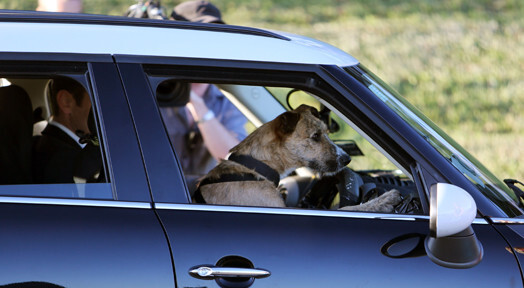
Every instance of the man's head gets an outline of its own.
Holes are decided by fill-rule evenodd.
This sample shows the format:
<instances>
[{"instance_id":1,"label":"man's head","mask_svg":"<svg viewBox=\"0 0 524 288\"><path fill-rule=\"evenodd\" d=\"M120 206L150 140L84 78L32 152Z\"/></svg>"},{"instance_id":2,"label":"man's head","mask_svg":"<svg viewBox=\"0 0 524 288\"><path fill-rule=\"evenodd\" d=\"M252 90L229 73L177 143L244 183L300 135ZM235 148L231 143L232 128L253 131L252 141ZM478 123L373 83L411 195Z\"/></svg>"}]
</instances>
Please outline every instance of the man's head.
<instances>
[{"instance_id":1,"label":"man's head","mask_svg":"<svg viewBox=\"0 0 524 288\"><path fill-rule=\"evenodd\" d=\"M180 21L200 22L205 23L214 23L225 24L221 17L221 13L219 9L211 3L207 1L199 0L193 0L184 2L174 7L171 16L172 19Z\"/></svg>"},{"instance_id":2,"label":"man's head","mask_svg":"<svg viewBox=\"0 0 524 288\"><path fill-rule=\"evenodd\" d=\"M87 119L91 108L91 102L88 93L82 85L73 79L65 77L59 77L52 79L49 88L51 107L54 121L56 121L67 127L73 132L80 130L85 133L89 133L88 123Z\"/></svg>"}]
</instances>

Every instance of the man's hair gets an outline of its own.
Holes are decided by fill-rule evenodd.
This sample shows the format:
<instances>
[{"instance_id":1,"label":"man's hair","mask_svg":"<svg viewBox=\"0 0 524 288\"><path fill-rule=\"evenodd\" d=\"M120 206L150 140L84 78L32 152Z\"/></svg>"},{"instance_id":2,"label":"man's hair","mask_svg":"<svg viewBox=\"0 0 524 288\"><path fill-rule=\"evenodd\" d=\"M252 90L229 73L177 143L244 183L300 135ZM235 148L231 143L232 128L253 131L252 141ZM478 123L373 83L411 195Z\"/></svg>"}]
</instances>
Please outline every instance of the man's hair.
<instances>
[{"instance_id":1,"label":"man's hair","mask_svg":"<svg viewBox=\"0 0 524 288\"><path fill-rule=\"evenodd\" d=\"M51 79L48 89L49 89L50 100L52 112L53 115L59 115L59 109L57 101L57 95L60 90L65 90L72 94L73 97L77 106L81 105L85 92L86 94L86 89L78 82L70 78L61 76Z\"/></svg>"}]
</instances>

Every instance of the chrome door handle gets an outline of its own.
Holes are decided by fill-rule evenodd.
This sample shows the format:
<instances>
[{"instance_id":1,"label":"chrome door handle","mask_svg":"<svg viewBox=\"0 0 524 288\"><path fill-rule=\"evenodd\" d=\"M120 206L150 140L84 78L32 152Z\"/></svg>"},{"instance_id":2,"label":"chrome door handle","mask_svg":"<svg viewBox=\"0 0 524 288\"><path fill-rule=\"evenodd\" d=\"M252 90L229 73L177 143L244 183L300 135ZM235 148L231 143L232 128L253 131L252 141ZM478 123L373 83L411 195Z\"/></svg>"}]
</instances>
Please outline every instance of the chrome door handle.
<instances>
[{"instance_id":1,"label":"chrome door handle","mask_svg":"<svg viewBox=\"0 0 524 288\"><path fill-rule=\"evenodd\" d=\"M264 278L270 276L271 274L268 270L256 268L245 268L227 267L205 266L197 266L190 269L189 272L190 275L196 278L210 280L223 277L229 277L233 278L237 277L248 278Z\"/></svg>"}]
</instances>

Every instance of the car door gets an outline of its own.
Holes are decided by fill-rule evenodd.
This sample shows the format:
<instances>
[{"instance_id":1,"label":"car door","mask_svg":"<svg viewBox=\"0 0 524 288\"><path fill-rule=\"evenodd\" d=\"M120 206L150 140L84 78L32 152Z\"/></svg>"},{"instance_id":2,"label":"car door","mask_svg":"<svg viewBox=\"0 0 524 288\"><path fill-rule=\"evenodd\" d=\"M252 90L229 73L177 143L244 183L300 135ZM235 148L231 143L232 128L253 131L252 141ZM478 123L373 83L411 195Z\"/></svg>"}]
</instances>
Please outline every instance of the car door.
<instances>
[{"instance_id":1,"label":"car door","mask_svg":"<svg viewBox=\"0 0 524 288\"><path fill-rule=\"evenodd\" d=\"M382 126L393 127L371 109L363 110L354 95L341 87L317 66L293 65L182 59L156 59L125 56L116 56L144 153L144 158L151 187L155 208L168 236L175 264L177 285L181 287L295 287L409 287L463 287L468 286L491 287L510 287L522 285L519 267L513 254L505 250L507 243L488 222L481 218L475 221L473 228L483 248L483 260L477 265L468 269L452 269L436 265L425 255L424 242L429 233L429 216L354 212L288 208L244 207L193 204L185 187L175 151L171 148L154 96L155 84L154 77L170 77L181 80L214 83L270 83L300 88L306 85L319 85L311 89L317 91L335 106L344 107L352 113L366 117L362 129L375 128L374 134L393 140L403 141L391 131L380 130ZM408 143L396 142L389 146L401 149L393 153L399 163L407 163L407 169L414 175L419 193L425 195L424 187L437 182L441 176L426 160L401 148ZM212 278L208 274L218 266L220 273L231 273ZM314 75L318 81L304 81L304 75ZM336 94L321 94L328 89Z\"/></svg>"},{"instance_id":2,"label":"car door","mask_svg":"<svg viewBox=\"0 0 524 288\"><path fill-rule=\"evenodd\" d=\"M147 180L128 106L116 68L110 55L83 55L23 53L0 53L0 76L3 86L16 85L26 90L32 101L33 107L43 109L32 112L46 118L46 86L50 79L60 76L73 79L84 86L90 96L100 147L98 148L103 160L102 178L92 184L86 182L46 184L29 181L23 182L7 181L0 185L0 287L174 287L174 275L168 243L152 206ZM7 123L5 111L2 115L2 134ZM2 153L8 149L6 138L2 138Z\"/></svg>"}]
</instances>

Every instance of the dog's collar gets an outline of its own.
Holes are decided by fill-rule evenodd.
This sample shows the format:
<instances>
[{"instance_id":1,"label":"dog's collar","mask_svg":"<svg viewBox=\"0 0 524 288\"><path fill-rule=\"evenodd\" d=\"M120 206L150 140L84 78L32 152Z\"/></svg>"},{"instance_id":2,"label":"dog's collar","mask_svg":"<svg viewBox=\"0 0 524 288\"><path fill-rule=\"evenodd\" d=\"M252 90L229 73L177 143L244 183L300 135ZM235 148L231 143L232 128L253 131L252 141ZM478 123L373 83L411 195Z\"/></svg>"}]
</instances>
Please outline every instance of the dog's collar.
<instances>
[{"instance_id":1,"label":"dog's collar","mask_svg":"<svg viewBox=\"0 0 524 288\"><path fill-rule=\"evenodd\" d=\"M266 164L248 155L243 155L232 153L228 158L228 160L235 162L255 171L263 176L270 181L272 181L276 188L278 187L280 180L280 176L278 172Z\"/></svg>"}]
</instances>

